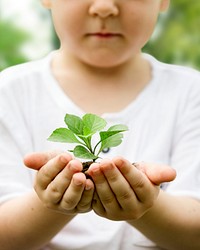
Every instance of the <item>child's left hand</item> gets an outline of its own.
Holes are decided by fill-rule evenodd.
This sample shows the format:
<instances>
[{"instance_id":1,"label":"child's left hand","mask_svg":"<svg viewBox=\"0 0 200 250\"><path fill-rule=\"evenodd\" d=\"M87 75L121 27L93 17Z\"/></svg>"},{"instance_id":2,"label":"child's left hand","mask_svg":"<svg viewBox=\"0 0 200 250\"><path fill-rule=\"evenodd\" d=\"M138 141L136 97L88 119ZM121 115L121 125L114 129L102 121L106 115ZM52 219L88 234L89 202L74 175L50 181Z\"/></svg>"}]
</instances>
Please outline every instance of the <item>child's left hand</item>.
<instances>
[{"instance_id":1,"label":"child's left hand","mask_svg":"<svg viewBox=\"0 0 200 250\"><path fill-rule=\"evenodd\" d=\"M160 188L159 185L163 182L172 181L176 176L176 172L168 166L162 165L142 163L134 165L121 157L117 157L112 160L102 160L101 163L96 163L92 164L88 171L88 173L92 178L95 184L96 191L93 202L93 210L100 216L113 220L134 220L139 218L153 206L158 196Z\"/></svg>"}]
</instances>

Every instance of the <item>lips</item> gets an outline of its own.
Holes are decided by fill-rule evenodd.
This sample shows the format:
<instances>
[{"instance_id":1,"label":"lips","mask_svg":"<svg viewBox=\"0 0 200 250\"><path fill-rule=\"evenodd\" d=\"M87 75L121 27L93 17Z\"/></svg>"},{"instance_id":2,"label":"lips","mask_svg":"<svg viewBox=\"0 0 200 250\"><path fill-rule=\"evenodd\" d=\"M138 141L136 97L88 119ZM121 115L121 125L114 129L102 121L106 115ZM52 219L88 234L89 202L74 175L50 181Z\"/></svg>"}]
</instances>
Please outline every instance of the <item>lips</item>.
<instances>
[{"instance_id":1,"label":"lips","mask_svg":"<svg viewBox=\"0 0 200 250\"><path fill-rule=\"evenodd\" d=\"M115 36L119 36L119 34L111 33L95 33L92 35L96 36L103 37L107 38Z\"/></svg>"},{"instance_id":2,"label":"lips","mask_svg":"<svg viewBox=\"0 0 200 250\"><path fill-rule=\"evenodd\" d=\"M89 36L98 38L107 39L118 37L119 37L122 35L118 33L102 32L97 32L95 33L91 33L87 35Z\"/></svg>"}]
</instances>

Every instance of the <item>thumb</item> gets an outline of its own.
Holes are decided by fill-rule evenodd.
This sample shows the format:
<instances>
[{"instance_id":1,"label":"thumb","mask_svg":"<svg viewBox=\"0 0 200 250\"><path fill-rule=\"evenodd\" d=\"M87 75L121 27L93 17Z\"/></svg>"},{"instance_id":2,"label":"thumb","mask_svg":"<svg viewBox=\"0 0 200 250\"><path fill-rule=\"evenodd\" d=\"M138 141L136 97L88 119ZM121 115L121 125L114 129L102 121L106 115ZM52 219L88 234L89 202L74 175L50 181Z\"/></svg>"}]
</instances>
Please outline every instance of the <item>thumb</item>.
<instances>
[{"instance_id":1,"label":"thumb","mask_svg":"<svg viewBox=\"0 0 200 250\"><path fill-rule=\"evenodd\" d=\"M176 171L172 168L170 166L161 164L150 163L140 162L142 163L137 163L137 168L144 172L151 182L157 185L159 185L164 182L168 182L173 181L176 177Z\"/></svg>"},{"instance_id":2,"label":"thumb","mask_svg":"<svg viewBox=\"0 0 200 250\"><path fill-rule=\"evenodd\" d=\"M24 158L23 161L26 167L33 169L38 170L50 160L63 152L59 151L50 151L48 152L36 152L27 154Z\"/></svg>"}]
</instances>

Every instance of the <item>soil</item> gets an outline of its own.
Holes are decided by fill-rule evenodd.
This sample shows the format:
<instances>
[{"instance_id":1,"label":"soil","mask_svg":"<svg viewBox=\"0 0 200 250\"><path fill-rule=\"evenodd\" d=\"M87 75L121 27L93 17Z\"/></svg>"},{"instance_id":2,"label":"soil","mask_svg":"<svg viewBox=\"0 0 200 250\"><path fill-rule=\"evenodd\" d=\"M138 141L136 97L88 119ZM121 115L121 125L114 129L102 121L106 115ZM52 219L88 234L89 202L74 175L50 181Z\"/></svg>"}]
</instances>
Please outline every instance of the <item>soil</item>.
<instances>
[{"instance_id":1,"label":"soil","mask_svg":"<svg viewBox=\"0 0 200 250\"><path fill-rule=\"evenodd\" d=\"M83 168L82 172L85 173L93 162L94 161L87 161L89 162L83 162L83 164L82 162Z\"/></svg>"}]
</instances>

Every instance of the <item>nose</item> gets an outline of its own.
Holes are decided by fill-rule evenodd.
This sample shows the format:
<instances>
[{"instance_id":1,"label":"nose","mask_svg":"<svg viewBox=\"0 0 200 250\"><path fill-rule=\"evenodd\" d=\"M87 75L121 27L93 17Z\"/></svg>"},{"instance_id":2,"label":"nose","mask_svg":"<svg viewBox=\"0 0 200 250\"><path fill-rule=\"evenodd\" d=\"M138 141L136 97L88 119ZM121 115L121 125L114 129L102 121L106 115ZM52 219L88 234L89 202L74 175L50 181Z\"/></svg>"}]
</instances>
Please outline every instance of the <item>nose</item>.
<instances>
[{"instance_id":1,"label":"nose","mask_svg":"<svg viewBox=\"0 0 200 250\"><path fill-rule=\"evenodd\" d=\"M98 16L102 18L106 18L110 16L117 16L119 12L118 5L117 7L116 0L93 0L89 10L89 14L93 16Z\"/></svg>"}]
</instances>

